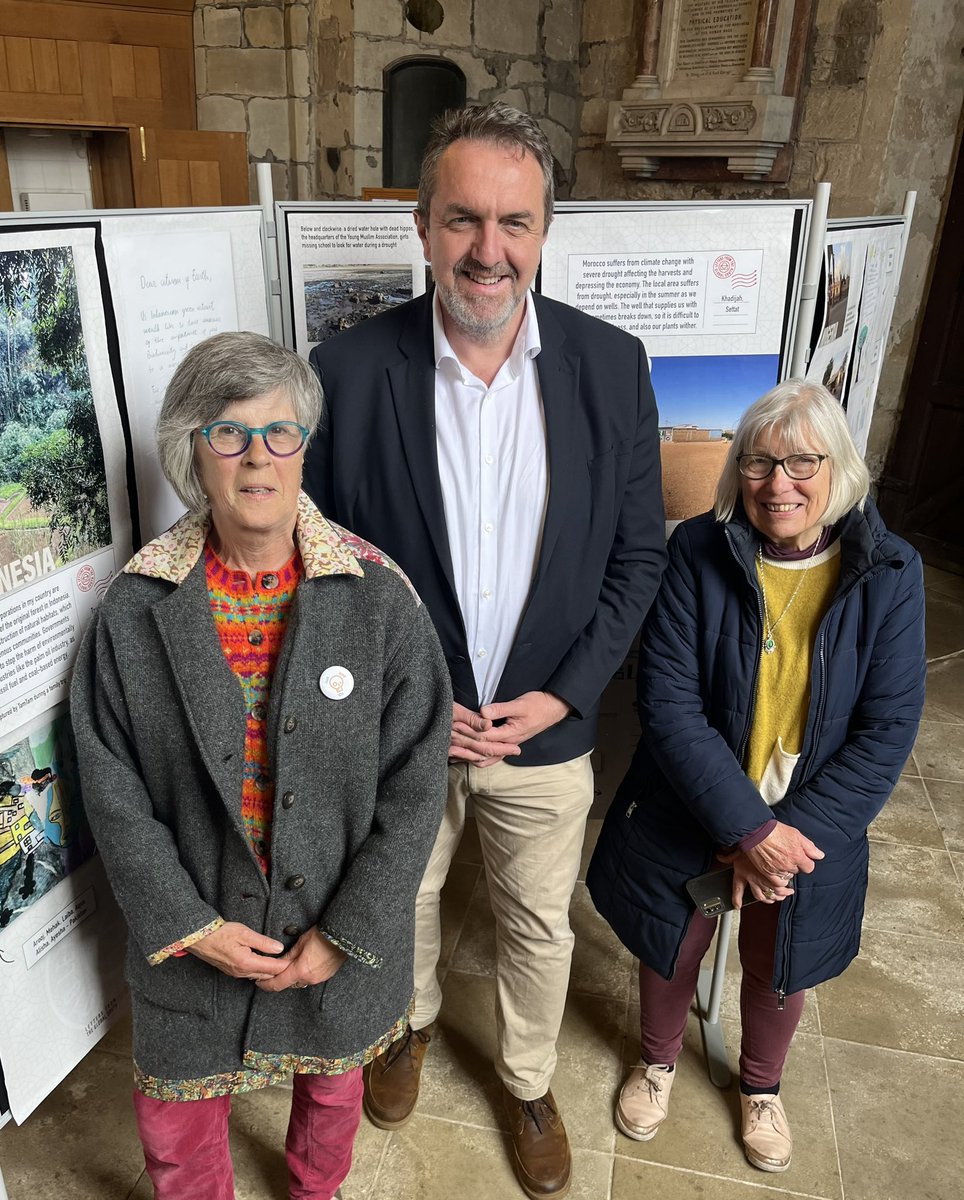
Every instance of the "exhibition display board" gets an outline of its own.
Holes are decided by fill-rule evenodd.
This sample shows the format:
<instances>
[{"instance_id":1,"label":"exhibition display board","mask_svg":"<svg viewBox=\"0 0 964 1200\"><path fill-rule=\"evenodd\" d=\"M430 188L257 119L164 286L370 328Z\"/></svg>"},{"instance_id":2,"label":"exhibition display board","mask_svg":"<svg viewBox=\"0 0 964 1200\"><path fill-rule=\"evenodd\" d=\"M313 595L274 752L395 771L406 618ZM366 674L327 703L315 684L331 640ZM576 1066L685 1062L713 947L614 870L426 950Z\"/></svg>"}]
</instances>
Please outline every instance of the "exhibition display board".
<instances>
[{"instance_id":1,"label":"exhibition display board","mask_svg":"<svg viewBox=\"0 0 964 1200\"><path fill-rule=\"evenodd\" d=\"M304 355L327 337L426 290L431 280L409 207L394 202L345 202L262 207L0 216L0 667L0 984L4 999L0 1057L11 1114L21 1122L109 1028L124 1008L123 925L84 821L65 706L72 661L89 615L133 549L171 524L183 511L158 470L152 431L166 384L187 348L210 334L229 329L271 330L272 281L280 280L284 341ZM559 204L546 244L537 289L612 322L643 338L659 407L667 514L675 521L707 507L730 433L745 405L787 374L798 329L807 236L826 239L824 295L808 369L818 377L843 378L842 398L854 427L866 435L895 295L905 221L852 221L809 232L810 201L697 204ZM837 364L838 343L851 346L846 363Z\"/></svg>"}]
</instances>

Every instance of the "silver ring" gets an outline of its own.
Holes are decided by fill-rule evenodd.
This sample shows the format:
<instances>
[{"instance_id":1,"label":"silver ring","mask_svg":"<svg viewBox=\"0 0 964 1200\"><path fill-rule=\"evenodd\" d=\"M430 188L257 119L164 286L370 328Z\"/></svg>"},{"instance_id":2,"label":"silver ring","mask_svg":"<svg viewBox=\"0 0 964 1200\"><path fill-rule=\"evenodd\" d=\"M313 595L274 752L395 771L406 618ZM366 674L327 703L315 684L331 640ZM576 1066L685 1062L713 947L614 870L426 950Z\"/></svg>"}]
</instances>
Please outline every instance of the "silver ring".
<instances>
[{"instance_id":1,"label":"silver ring","mask_svg":"<svg viewBox=\"0 0 964 1200\"><path fill-rule=\"evenodd\" d=\"M297 982L294 986L299 989L304 989L309 985L305 982Z\"/></svg>"}]
</instances>

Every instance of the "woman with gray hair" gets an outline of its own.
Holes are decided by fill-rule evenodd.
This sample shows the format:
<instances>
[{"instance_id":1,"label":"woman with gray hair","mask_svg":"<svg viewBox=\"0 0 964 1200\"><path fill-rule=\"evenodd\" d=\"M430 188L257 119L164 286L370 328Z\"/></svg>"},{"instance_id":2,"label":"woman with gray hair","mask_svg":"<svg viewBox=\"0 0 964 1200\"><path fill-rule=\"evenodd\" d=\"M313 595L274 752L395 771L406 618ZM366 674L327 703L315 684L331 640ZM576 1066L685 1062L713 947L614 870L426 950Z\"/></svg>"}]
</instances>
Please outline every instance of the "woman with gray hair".
<instances>
[{"instance_id":1,"label":"woman with gray hair","mask_svg":"<svg viewBox=\"0 0 964 1200\"><path fill-rule=\"evenodd\" d=\"M804 1005L804 990L841 973L858 953L868 862L867 829L891 793L916 736L924 695L923 582L918 553L886 529L868 495L869 479L838 402L820 385L791 379L753 403L739 422L718 486L714 511L682 523L670 539L668 568L642 634L638 689L642 740L605 821L587 878L595 905L639 959L641 1058L621 1089L614 1120L624 1135L644 1142L655 1136L665 1117L700 965L724 908L740 909L739 949L742 968L740 1082L743 1148L749 1163L767 1172L789 1167L793 1142L779 1090L784 1063ZM704 908L697 880L716 867L726 873L710 887Z\"/></svg>"},{"instance_id":2,"label":"woman with gray hair","mask_svg":"<svg viewBox=\"0 0 964 1200\"><path fill-rule=\"evenodd\" d=\"M114 580L88 631L76 665L71 697L85 805L110 880L129 927L128 975L133 1003L136 1120L157 1200L227 1200L235 1194L226 1128L231 1096L294 1076L286 1152L292 1198L329 1200L348 1171L362 1098L362 1066L405 1032L411 999L415 894L439 824L444 797L451 700L447 668L429 618L402 572L374 547L324 519L300 488L305 446L320 417L321 395L315 374L297 355L254 333L222 333L192 348L170 381L158 423L158 451L165 474L189 511L172 529L143 548Z\"/></svg>"}]
</instances>

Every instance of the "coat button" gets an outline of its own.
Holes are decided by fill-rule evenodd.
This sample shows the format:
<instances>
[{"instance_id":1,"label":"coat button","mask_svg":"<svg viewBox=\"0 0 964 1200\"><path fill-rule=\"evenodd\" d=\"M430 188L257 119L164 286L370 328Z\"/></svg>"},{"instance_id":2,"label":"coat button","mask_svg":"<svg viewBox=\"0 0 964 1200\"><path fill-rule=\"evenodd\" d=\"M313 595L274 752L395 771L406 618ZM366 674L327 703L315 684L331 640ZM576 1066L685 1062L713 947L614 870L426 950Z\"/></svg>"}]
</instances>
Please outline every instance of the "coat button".
<instances>
[{"instance_id":1,"label":"coat button","mask_svg":"<svg viewBox=\"0 0 964 1200\"><path fill-rule=\"evenodd\" d=\"M249 631L247 639L250 645L255 646L260 646L264 640L264 636L261 630L257 629Z\"/></svg>"},{"instance_id":2,"label":"coat button","mask_svg":"<svg viewBox=\"0 0 964 1200\"><path fill-rule=\"evenodd\" d=\"M284 936L295 937L300 935L302 931L300 927L296 924L287 924L283 929Z\"/></svg>"},{"instance_id":3,"label":"coat button","mask_svg":"<svg viewBox=\"0 0 964 1200\"><path fill-rule=\"evenodd\" d=\"M304 886L306 881L304 875L291 875L285 881L285 887L289 890L297 890Z\"/></svg>"},{"instance_id":4,"label":"coat button","mask_svg":"<svg viewBox=\"0 0 964 1200\"><path fill-rule=\"evenodd\" d=\"M297 728L297 718L293 716L288 716L284 723L284 729L285 733L291 733Z\"/></svg>"},{"instance_id":5,"label":"coat button","mask_svg":"<svg viewBox=\"0 0 964 1200\"><path fill-rule=\"evenodd\" d=\"M295 797L294 793L290 791L286 791L283 795L281 801L283 809L288 810L292 807L295 801Z\"/></svg>"},{"instance_id":6,"label":"coat button","mask_svg":"<svg viewBox=\"0 0 964 1200\"><path fill-rule=\"evenodd\" d=\"M256 702L252 707L250 711L251 716L257 721L264 721L266 717L266 705L262 702Z\"/></svg>"}]
</instances>

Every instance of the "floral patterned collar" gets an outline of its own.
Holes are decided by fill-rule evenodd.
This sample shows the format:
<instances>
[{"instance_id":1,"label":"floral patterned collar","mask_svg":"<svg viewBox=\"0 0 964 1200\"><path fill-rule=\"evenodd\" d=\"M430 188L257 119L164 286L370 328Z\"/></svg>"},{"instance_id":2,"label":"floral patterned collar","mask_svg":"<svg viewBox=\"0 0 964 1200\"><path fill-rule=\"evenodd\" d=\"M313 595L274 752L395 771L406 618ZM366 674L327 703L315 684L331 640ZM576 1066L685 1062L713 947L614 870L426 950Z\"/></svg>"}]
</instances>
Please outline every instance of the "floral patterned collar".
<instances>
[{"instance_id":1,"label":"floral patterned collar","mask_svg":"<svg viewBox=\"0 0 964 1200\"><path fill-rule=\"evenodd\" d=\"M298 502L295 536L302 558L305 579L335 574L364 575L364 571L350 545L361 541L327 521L305 493L300 492ZM162 579L180 585L200 559L211 523L209 516L189 513L176 522L169 530L143 547L124 567L124 572Z\"/></svg>"}]
</instances>

